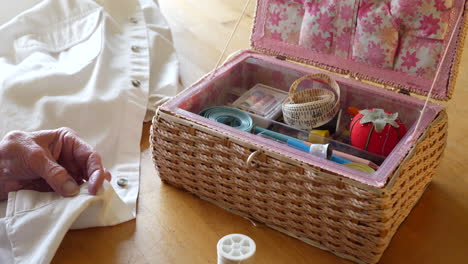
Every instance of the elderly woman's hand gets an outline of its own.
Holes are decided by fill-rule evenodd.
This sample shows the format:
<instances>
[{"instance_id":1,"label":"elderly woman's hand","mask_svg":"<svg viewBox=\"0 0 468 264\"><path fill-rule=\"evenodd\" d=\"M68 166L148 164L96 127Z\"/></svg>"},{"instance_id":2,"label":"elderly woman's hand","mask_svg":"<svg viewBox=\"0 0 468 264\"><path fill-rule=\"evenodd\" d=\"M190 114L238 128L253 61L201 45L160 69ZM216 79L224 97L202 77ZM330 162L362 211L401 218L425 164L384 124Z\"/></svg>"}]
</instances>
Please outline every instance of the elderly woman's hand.
<instances>
[{"instance_id":1,"label":"elderly woman's hand","mask_svg":"<svg viewBox=\"0 0 468 264\"><path fill-rule=\"evenodd\" d=\"M25 189L41 191L55 191L65 197L75 196L79 191L79 185L86 181L89 183L88 188L90 194L96 194L105 179L110 180L111 176L109 172L103 168L100 156L94 151L92 147L79 138L74 131L68 128L62 128L54 130L46 130L29 133L14 131L6 135L0 143L0 200L6 200L9 192Z\"/></svg>"}]
</instances>

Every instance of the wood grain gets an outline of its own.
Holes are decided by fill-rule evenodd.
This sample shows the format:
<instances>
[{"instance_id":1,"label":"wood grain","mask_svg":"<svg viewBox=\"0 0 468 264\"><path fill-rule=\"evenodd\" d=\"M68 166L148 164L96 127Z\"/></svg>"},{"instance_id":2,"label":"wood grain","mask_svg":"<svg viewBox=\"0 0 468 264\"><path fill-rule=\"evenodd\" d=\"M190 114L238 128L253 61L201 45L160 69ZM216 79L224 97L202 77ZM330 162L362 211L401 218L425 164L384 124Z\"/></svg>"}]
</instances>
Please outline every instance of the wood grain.
<instances>
[{"instance_id":1,"label":"wood grain","mask_svg":"<svg viewBox=\"0 0 468 264\"><path fill-rule=\"evenodd\" d=\"M69 232L58 250L53 263L212 263L216 263L216 243L223 235L238 232L252 237L257 243L256 264L291 263L349 263L328 253L265 227L252 225L249 221L229 213L178 189L161 183L153 166L148 148L148 134L149 124L145 124L141 142L142 150L141 188L138 206L138 216L136 220L113 227L99 228ZM454 98L447 104L450 122L448 146L438 174L420 201L399 229L381 260L382 263L465 263L468 256L468 117L468 55L465 51L463 58ZM244 0L160 0L160 4L173 30L175 45L178 51L181 63L182 81L187 86L212 69L242 9ZM249 40L255 7L253 2L227 53L249 48Z\"/></svg>"}]
</instances>

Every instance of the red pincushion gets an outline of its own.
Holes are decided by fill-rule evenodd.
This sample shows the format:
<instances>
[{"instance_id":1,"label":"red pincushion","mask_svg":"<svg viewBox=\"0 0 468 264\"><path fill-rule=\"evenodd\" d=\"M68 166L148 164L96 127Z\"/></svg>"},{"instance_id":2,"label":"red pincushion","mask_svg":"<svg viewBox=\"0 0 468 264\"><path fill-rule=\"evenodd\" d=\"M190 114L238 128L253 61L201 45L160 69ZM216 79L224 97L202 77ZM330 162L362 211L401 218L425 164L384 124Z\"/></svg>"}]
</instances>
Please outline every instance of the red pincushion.
<instances>
[{"instance_id":1,"label":"red pincushion","mask_svg":"<svg viewBox=\"0 0 468 264\"><path fill-rule=\"evenodd\" d=\"M353 146L379 155L388 156L407 131L405 126L398 117L395 121L399 127L397 128L387 123L381 132L377 132L372 122L361 124L361 121L364 115L359 112L353 119L350 125L351 143ZM384 111L388 114L393 114L390 112ZM375 110L373 109L369 111Z\"/></svg>"}]
</instances>

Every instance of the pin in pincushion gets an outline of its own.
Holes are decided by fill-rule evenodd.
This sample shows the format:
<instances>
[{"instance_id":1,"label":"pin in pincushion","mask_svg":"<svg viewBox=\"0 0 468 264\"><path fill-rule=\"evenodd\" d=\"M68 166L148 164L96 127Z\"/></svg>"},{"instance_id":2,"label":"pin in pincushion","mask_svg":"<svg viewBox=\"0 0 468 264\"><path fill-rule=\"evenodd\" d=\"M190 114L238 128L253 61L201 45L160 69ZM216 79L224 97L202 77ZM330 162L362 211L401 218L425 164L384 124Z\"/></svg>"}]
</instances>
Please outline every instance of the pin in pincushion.
<instances>
[{"instance_id":1,"label":"pin in pincushion","mask_svg":"<svg viewBox=\"0 0 468 264\"><path fill-rule=\"evenodd\" d=\"M398 113L387 112L382 109L372 109L368 110L361 110L353 119L350 125L351 143L354 147L365 150L375 154L386 156L391 153L391 152L405 134L407 130L405 126L398 117Z\"/></svg>"}]
</instances>

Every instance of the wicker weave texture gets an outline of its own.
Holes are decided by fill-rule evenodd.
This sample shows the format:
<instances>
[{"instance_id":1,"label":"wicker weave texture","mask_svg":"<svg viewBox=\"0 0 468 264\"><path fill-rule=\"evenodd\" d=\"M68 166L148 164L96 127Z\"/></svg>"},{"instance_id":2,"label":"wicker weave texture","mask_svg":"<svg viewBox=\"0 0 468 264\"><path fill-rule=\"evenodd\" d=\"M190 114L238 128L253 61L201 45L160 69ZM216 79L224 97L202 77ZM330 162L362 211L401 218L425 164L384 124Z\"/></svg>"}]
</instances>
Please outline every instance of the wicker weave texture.
<instances>
[{"instance_id":1,"label":"wicker weave texture","mask_svg":"<svg viewBox=\"0 0 468 264\"><path fill-rule=\"evenodd\" d=\"M418 143L412 155L403 162L393 179L383 190L344 180L338 175L305 166L292 165L285 156L284 161L271 157L267 153L254 161L255 168L246 166L246 161L254 150L213 134L194 129L188 122L180 118L176 122L156 116L151 131L151 140L154 162L163 181L215 203L234 212L271 226L320 248L325 249L341 257L360 263L377 263L398 227L407 216L430 182L441 159L446 142L447 130L447 115L442 112Z\"/></svg>"}]
</instances>

